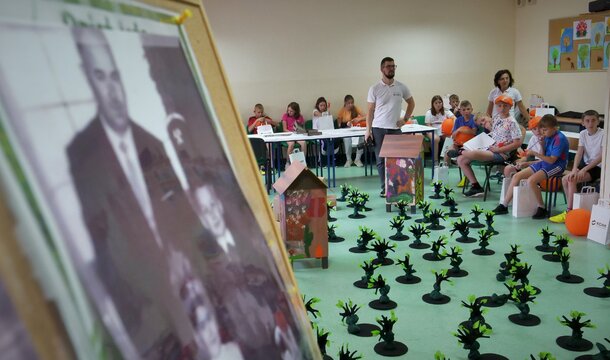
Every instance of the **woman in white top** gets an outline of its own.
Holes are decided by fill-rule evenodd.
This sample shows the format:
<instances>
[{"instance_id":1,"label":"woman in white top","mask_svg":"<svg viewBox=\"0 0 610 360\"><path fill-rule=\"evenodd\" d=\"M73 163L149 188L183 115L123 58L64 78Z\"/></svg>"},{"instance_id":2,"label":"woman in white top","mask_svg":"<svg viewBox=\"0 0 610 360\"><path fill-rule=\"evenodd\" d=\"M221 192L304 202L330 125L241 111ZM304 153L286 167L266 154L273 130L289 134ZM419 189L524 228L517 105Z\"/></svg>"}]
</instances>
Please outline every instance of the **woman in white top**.
<instances>
[{"instance_id":1,"label":"woman in white top","mask_svg":"<svg viewBox=\"0 0 610 360\"><path fill-rule=\"evenodd\" d=\"M497 108L495 106L495 99L502 94L511 97L514 105L510 110L510 115L520 122L514 108L518 108L519 112L524 119L521 123L524 124L528 124L529 120L529 113L523 103L521 93L515 88L513 88L514 80L510 71L505 69L496 72L494 79L494 83L495 87L491 90L488 99L489 102L487 110L487 114L493 118L498 112Z\"/></svg>"},{"instance_id":2,"label":"woman in white top","mask_svg":"<svg viewBox=\"0 0 610 360\"><path fill-rule=\"evenodd\" d=\"M431 108L426 112L425 117L425 121L426 125L433 127L437 129L433 144L435 157L439 157L439 145L442 134L441 129L442 124L445 119L449 118L454 117L453 113L449 110L445 110L442 97L438 95L434 95L431 100ZM432 142L432 137L430 133L426 133L426 135Z\"/></svg>"}]
</instances>

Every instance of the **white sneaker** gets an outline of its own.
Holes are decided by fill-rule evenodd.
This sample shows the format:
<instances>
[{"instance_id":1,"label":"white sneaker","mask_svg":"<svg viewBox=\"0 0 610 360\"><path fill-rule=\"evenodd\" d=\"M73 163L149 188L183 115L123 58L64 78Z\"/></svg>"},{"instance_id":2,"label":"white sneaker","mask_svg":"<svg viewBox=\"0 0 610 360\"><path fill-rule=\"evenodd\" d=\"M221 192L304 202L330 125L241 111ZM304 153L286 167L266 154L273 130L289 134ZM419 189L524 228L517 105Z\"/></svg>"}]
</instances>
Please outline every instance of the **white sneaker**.
<instances>
[{"instance_id":1,"label":"white sneaker","mask_svg":"<svg viewBox=\"0 0 610 360\"><path fill-rule=\"evenodd\" d=\"M358 159L354 161L354 164L358 167L363 167L364 165L360 159Z\"/></svg>"},{"instance_id":2,"label":"white sneaker","mask_svg":"<svg viewBox=\"0 0 610 360\"><path fill-rule=\"evenodd\" d=\"M346 162L344 166L346 168L350 168L352 166L352 162L353 161L350 160L346 161Z\"/></svg>"}]
</instances>

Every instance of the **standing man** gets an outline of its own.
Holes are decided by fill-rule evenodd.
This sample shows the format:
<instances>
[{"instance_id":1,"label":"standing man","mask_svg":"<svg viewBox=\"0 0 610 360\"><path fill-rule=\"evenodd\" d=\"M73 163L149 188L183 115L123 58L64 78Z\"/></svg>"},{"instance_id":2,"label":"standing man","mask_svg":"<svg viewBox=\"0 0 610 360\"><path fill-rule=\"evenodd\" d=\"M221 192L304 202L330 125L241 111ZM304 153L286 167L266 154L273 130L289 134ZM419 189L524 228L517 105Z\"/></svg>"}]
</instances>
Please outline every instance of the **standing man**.
<instances>
[{"instance_id":1,"label":"standing man","mask_svg":"<svg viewBox=\"0 0 610 360\"><path fill-rule=\"evenodd\" d=\"M367 98L368 104L368 110L366 118L366 126L365 141L374 140L375 144L375 152L377 169L379 174L381 185L381 191L380 196L385 198L385 176L384 159L379 156L383 140L386 134L401 134L401 128L411 116L415 106L414 100L408 87L399 81L394 80L396 66L393 59L389 57L384 57L381 62L380 68L382 75L381 81L370 87ZM400 118L402 99L407 102L407 107L405 115L403 119Z\"/></svg>"}]
</instances>

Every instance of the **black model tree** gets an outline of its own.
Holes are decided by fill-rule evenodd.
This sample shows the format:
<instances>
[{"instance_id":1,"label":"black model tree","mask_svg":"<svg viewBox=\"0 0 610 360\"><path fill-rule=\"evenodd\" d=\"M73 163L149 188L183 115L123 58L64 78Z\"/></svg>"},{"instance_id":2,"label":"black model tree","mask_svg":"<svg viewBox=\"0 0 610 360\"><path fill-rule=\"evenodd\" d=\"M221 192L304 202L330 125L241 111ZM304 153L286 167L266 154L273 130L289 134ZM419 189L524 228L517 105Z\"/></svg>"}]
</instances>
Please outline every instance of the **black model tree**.
<instances>
[{"instance_id":1,"label":"black model tree","mask_svg":"<svg viewBox=\"0 0 610 360\"><path fill-rule=\"evenodd\" d=\"M513 291L517 285L513 282L508 283L503 283L504 287L508 290L506 294L500 294L494 293L489 296L484 296L479 299L488 301L483 305L486 307L499 307L505 305L510 297Z\"/></svg>"},{"instance_id":2,"label":"black model tree","mask_svg":"<svg viewBox=\"0 0 610 360\"><path fill-rule=\"evenodd\" d=\"M337 235L335 229L338 227L334 224L330 225L327 225L328 233L328 241L332 243L336 243L341 242L345 240L344 238Z\"/></svg>"},{"instance_id":3,"label":"black model tree","mask_svg":"<svg viewBox=\"0 0 610 360\"><path fill-rule=\"evenodd\" d=\"M488 324L486 322L484 315L488 310L483 308L484 304L488 301L486 299L478 298L474 295L470 295L468 298L468 302L462 301L461 305L469 310L469 319L460 325L472 327L476 323L483 324L487 326L490 330L492 327Z\"/></svg>"},{"instance_id":4,"label":"black model tree","mask_svg":"<svg viewBox=\"0 0 610 360\"><path fill-rule=\"evenodd\" d=\"M336 200L340 202L344 202L347 200L346 198L349 193L350 193L351 187L351 186L347 184L344 184L340 185L340 197Z\"/></svg>"},{"instance_id":5,"label":"black model tree","mask_svg":"<svg viewBox=\"0 0 610 360\"><path fill-rule=\"evenodd\" d=\"M550 254L546 254L541 257L545 260L552 262L560 262L560 256L564 248L567 248L569 243L572 243L572 241L567 235L564 234L557 236L553 242L555 246L553 252Z\"/></svg>"},{"instance_id":6,"label":"black model tree","mask_svg":"<svg viewBox=\"0 0 610 360\"><path fill-rule=\"evenodd\" d=\"M491 250L492 249L487 249L487 246L489 246L489 242L493 235L494 234L485 229L481 229L478 233L479 233L479 248L477 249L472 250L472 252L476 255L483 256L487 256L495 254L495 251Z\"/></svg>"},{"instance_id":7,"label":"black model tree","mask_svg":"<svg viewBox=\"0 0 610 360\"><path fill-rule=\"evenodd\" d=\"M584 282L584 279L580 276L573 274L569 271L570 264L569 261L571 256L569 248L564 248L560 256L560 261L562 268L562 273L556 276L556 279L561 282L573 284L576 284Z\"/></svg>"},{"instance_id":8,"label":"black model tree","mask_svg":"<svg viewBox=\"0 0 610 360\"><path fill-rule=\"evenodd\" d=\"M369 251L369 242L375 239L378 239L379 237L373 230L367 227L363 226L359 226L360 233L356 241L358 245L349 249L350 252L355 253L364 253Z\"/></svg>"},{"instance_id":9,"label":"black model tree","mask_svg":"<svg viewBox=\"0 0 610 360\"><path fill-rule=\"evenodd\" d=\"M523 252L519 251L520 247L519 245L513 244L510 252L504 254L506 261L500 263L500 267L499 272L496 276L497 281L502 282L506 280L506 277L510 275L510 270L514 264L520 262L519 256Z\"/></svg>"},{"instance_id":10,"label":"black model tree","mask_svg":"<svg viewBox=\"0 0 610 360\"><path fill-rule=\"evenodd\" d=\"M472 228L484 228L485 226L484 224L480 223L479 217L480 217L484 210L477 204L476 203L471 211L472 216L473 214L473 218L469 225Z\"/></svg>"},{"instance_id":11,"label":"black model tree","mask_svg":"<svg viewBox=\"0 0 610 360\"><path fill-rule=\"evenodd\" d=\"M455 246L450 248L451 252L444 251L443 256L449 258L451 267L448 271L448 275L451 277L464 277L468 275L468 271L461 269L460 267L463 262L463 259L461 255L463 251L459 246Z\"/></svg>"},{"instance_id":12,"label":"black model tree","mask_svg":"<svg viewBox=\"0 0 610 360\"><path fill-rule=\"evenodd\" d=\"M510 275L513 277L512 281L517 284L517 287L528 285L530 284L528 277L531 271L532 267L530 264L528 267L528 264L523 262L517 262L513 263L509 270ZM538 287L533 287L536 293L538 295L541 291Z\"/></svg>"},{"instance_id":13,"label":"black model tree","mask_svg":"<svg viewBox=\"0 0 610 360\"><path fill-rule=\"evenodd\" d=\"M361 193L361 196L363 200L362 211L372 211L372 208L366 206L366 205L370 199L370 195L367 193Z\"/></svg>"},{"instance_id":14,"label":"black model tree","mask_svg":"<svg viewBox=\"0 0 610 360\"><path fill-rule=\"evenodd\" d=\"M450 232L451 236L455 234L453 233L458 232L461 236L454 240L461 243L473 243L477 241L474 237L469 237L470 227L470 222L467 220L462 218L452 223L453 228Z\"/></svg>"},{"instance_id":15,"label":"black model tree","mask_svg":"<svg viewBox=\"0 0 610 360\"><path fill-rule=\"evenodd\" d=\"M390 239L396 241L404 241L409 239L409 236L402 233L402 231L404 227L405 218L399 215L393 217L390 221L390 228L396 231L394 235L389 236Z\"/></svg>"},{"instance_id":16,"label":"black model tree","mask_svg":"<svg viewBox=\"0 0 610 360\"><path fill-rule=\"evenodd\" d=\"M557 360L551 353L545 352L541 352L538 354L538 358L537 358L530 354L530 360Z\"/></svg>"},{"instance_id":17,"label":"black model tree","mask_svg":"<svg viewBox=\"0 0 610 360\"><path fill-rule=\"evenodd\" d=\"M443 353L439 350L440 351L436 351L434 355L434 360L451 360L447 358L444 353Z\"/></svg>"},{"instance_id":18,"label":"black model tree","mask_svg":"<svg viewBox=\"0 0 610 360\"><path fill-rule=\"evenodd\" d=\"M433 209L433 210L429 212L430 225L427 227L431 230L441 230L445 229L445 226L441 225L440 224L440 219L445 220L446 216L444 211L440 209Z\"/></svg>"},{"instance_id":19,"label":"black model tree","mask_svg":"<svg viewBox=\"0 0 610 360\"><path fill-rule=\"evenodd\" d=\"M446 269L439 272L433 271L435 277L435 281L433 286L433 290L429 293L422 296L422 300L427 303L432 304L439 305L448 303L451 300L450 297L441 293L441 286L442 282L446 281L452 283Z\"/></svg>"},{"instance_id":20,"label":"black model tree","mask_svg":"<svg viewBox=\"0 0 610 360\"><path fill-rule=\"evenodd\" d=\"M493 234L494 235L496 235L500 233L498 231L494 229L493 225L494 221L495 212L491 211L486 211L485 214L485 222L487 226L487 230Z\"/></svg>"},{"instance_id":21,"label":"black model tree","mask_svg":"<svg viewBox=\"0 0 610 360\"><path fill-rule=\"evenodd\" d=\"M319 348L322 355L322 359L325 360L332 360L332 356L327 355L326 348L329 344L330 342L328 338L330 334L331 333L323 329L316 325L315 330L316 328L317 343Z\"/></svg>"},{"instance_id":22,"label":"black model tree","mask_svg":"<svg viewBox=\"0 0 610 360\"><path fill-rule=\"evenodd\" d=\"M397 303L391 300L388 295L390 290L390 286L386 282L382 275L378 275L377 279L373 277L369 280L369 288L375 289L375 294L379 294L379 298L370 302L369 301L369 306L374 309L379 310L388 310L393 309L397 307Z\"/></svg>"},{"instance_id":23,"label":"black model tree","mask_svg":"<svg viewBox=\"0 0 610 360\"><path fill-rule=\"evenodd\" d=\"M423 255L423 259L430 261L439 261L444 260L445 256L444 257L441 253L441 249L445 249L445 245L447 244L447 238L445 235L441 235L437 240L432 242L431 245L431 252L427 253Z\"/></svg>"},{"instance_id":24,"label":"black model tree","mask_svg":"<svg viewBox=\"0 0 610 360\"><path fill-rule=\"evenodd\" d=\"M375 319L381 328L380 330L373 331L374 336L379 336L380 342L374 346L374 351L378 354L384 356L390 356L395 357L403 355L408 352L408 347L403 343L395 340L395 336L393 332L393 326L398 320L394 311L390 311L390 317L383 315L379 318Z\"/></svg>"},{"instance_id":25,"label":"black model tree","mask_svg":"<svg viewBox=\"0 0 610 360\"><path fill-rule=\"evenodd\" d=\"M593 349L593 344L588 340L583 338L583 328L595 328L595 325L591 323L591 320L582 321L582 318L587 314L577 311L570 311L570 319L563 315L558 319L561 324L567 326L572 330L572 334L568 336L561 336L556 339L556 344L564 349L572 351L587 351Z\"/></svg>"},{"instance_id":26,"label":"black model tree","mask_svg":"<svg viewBox=\"0 0 610 360\"><path fill-rule=\"evenodd\" d=\"M530 313L529 302L535 303L534 302L536 291L533 286L528 284L523 286L514 286L510 297L521 313L516 314L512 314L508 317L510 321L516 324L524 326L534 326L539 325L541 321L539 317Z\"/></svg>"},{"instance_id":27,"label":"black model tree","mask_svg":"<svg viewBox=\"0 0 610 360\"><path fill-rule=\"evenodd\" d=\"M401 267L405 274L400 276L396 277L396 281L403 284L415 284L421 282L421 278L417 276L413 275L417 271L413 268L413 264L410 263L410 254L406 253L404 259L397 260L397 265L401 266Z\"/></svg>"},{"instance_id":28,"label":"black model tree","mask_svg":"<svg viewBox=\"0 0 610 360\"><path fill-rule=\"evenodd\" d=\"M350 207L354 207L352 203L358 198L361 196L360 190L358 188L351 186L350 185L349 192L346 198L348 203L346 206L352 208Z\"/></svg>"},{"instance_id":29,"label":"black model tree","mask_svg":"<svg viewBox=\"0 0 610 360\"><path fill-rule=\"evenodd\" d=\"M461 325L453 335L457 337L459 342L465 350L470 350L467 357L469 360L486 359L499 359L497 360L508 359L500 355L491 353L482 354L479 352L480 346L478 340L482 338L490 338L491 330L484 324L476 322L471 326L465 326Z\"/></svg>"},{"instance_id":30,"label":"black model tree","mask_svg":"<svg viewBox=\"0 0 610 360\"><path fill-rule=\"evenodd\" d=\"M367 217L359 212L364 211L364 209L366 202L365 198L361 195L360 195L356 197L350 197L349 200L349 206L350 204L353 209L353 213L347 216L350 218L353 219L359 219Z\"/></svg>"},{"instance_id":31,"label":"black model tree","mask_svg":"<svg viewBox=\"0 0 610 360\"><path fill-rule=\"evenodd\" d=\"M550 231L548 226L547 226L538 231L541 236L541 245L536 245L535 249L541 252L553 252L556 248L550 245L549 246L550 239L556 235L554 233Z\"/></svg>"},{"instance_id":32,"label":"black model tree","mask_svg":"<svg viewBox=\"0 0 610 360\"><path fill-rule=\"evenodd\" d=\"M455 191L451 188L447 187L443 187L443 193L445 201L440 205L445 206L449 206L449 200L454 192Z\"/></svg>"},{"instance_id":33,"label":"black model tree","mask_svg":"<svg viewBox=\"0 0 610 360\"><path fill-rule=\"evenodd\" d=\"M305 295L302 295L302 300L304 304L307 314L310 314L311 317L312 315L314 319L317 319L318 315L320 315L320 313L316 308L315 310L314 305L320 302L320 298L313 297L309 299L307 299Z\"/></svg>"},{"instance_id":34,"label":"black model tree","mask_svg":"<svg viewBox=\"0 0 610 360\"><path fill-rule=\"evenodd\" d=\"M375 271L380 265L376 265L373 263L374 259L372 257L369 261L365 261L358 266L364 271L364 276L361 277L361 279L354 282L353 285L359 288L368 289L368 284L373 275Z\"/></svg>"},{"instance_id":35,"label":"black model tree","mask_svg":"<svg viewBox=\"0 0 610 360\"><path fill-rule=\"evenodd\" d=\"M422 212L422 218L414 220L416 221L414 222L421 223L430 223L429 214L431 203L427 201L422 201L417 202L417 206Z\"/></svg>"},{"instance_id":36,"label":"black model tree","mask_svg":"<svg viewBox=\"0 0 610 360\"><path fill-rule=\"evenodd\" d=\"M398 215L406 220L412 219L411 218L407 213L407 208L410 206L408 202L403 199L402 199L397 202L396 203L396 207L397 207L399 211Z\"/></svg>"},{"instance_id":37,"label":"black model tree","mask_svg":"<svg viewBox=\"0 0 610 360\"><path fill-rule=\"evenodd\" d=\"M449 212L447 215L448 217L455 218L462 216L462 213L458 212L457 211L457 202L456 202L454 197L452 196L446 201L447 203L449 208Z\"/></svg>"},{"instance_id":38,"label":"black model tree","mask_svg":"<svg viewBox=\"0 0 610 360\"><path fill-rule=\"evenodd\" d=\"M333 222L337 221L337 219L332 217L330 212L336 210L336 206L330 201L327 201L327 221L329 222Z\"/></svg>"},{"instance_id":39,"label":"black model tree","mask_svg":"<svg viewBox=\"0 0 610 360\"><path fill-rule=\"evenodd\" d=\"M429 196L430 199L440 199L443 197L440 195L443 190L443 184L441 181L437 181L432 183L433 187L434 195Z\"/></svg>"},{"instance_id":40,"label":"black model tree","mask_svg":"<svg viewBox=\"0 0 610 360\"><path fill-rule=\"evenodd\" d=\"M355 360L362 359L362 356L357 354L357 351L350 352L349 347L348 345L342 345L338 354L339 358L339 360Z\"/></svg>"},{"instance_id":41,"label":"black model tree","mask_svg":"<svg viewBox=\"0 0 610 360\"><path fill-rule=\"evenodd\" d=\"M384 239L378 239L370 245L369 249L375 252L377 257L373 262L374 264L378 264L382 266L390 265L394 263L394 261L387 257L388 251L395 252L396 244L391 244Z\"/></svg>"},{"instance_id":42,"label":"black model tree","mask_svg":"<svg viewBox=\"0 0 610 360\"><path fill-rule=\"evenodd\" d=\"M348 301L344 302L340 300L336 305L336 306L343 311L338 314L342 317L342 322L346 324L348 333L362 337L368 337L372 336L372 330L379 329L376 325L372 324L358 324L359 318L357 314L361 307L353 303L351 299L348 299Z\"/></svg>"},{"instance_id":43,"label":"black model tree","mask_svg":"<svg viewBox=\"0 0 610 360\"><path fill-rule=\"evenodd\" d=\"M598 342L595 344L599 351L599 353L594 355L583 355L575 358L575 360L610 360L610 350L605 346L601 343ZM610 343L610 339L606 338L603 339L607 342Z\"/></svg>"},{"instance_id":44,"label":"black model tree","mask_svg":"<svg viewBox=\"0 0 610 360\"><path fill-rule=\"evenodd\" d=\"M429 237L430 231L428 228L420 224L412 225L409 230L413 236L414 240L409 246L410 248L417 249L426 249L430 247L430 245L425 243L421 243L421 237L425 235Z\"/></svg>"},{"instance_id":45,"label":"black model tree","mask_svg":"<svg viewBox=\"0 0 610 360\"><path fill-rule=\"evenodd\" d=\"M606 298L610 297L610 266L606 265L605 269L603 268L598 269L598 273L601 275L596 280L604 279L603 286L601 287L589 287L584 289L585 294L595 297L602 298Z\"/></svg>"}]
</instances>

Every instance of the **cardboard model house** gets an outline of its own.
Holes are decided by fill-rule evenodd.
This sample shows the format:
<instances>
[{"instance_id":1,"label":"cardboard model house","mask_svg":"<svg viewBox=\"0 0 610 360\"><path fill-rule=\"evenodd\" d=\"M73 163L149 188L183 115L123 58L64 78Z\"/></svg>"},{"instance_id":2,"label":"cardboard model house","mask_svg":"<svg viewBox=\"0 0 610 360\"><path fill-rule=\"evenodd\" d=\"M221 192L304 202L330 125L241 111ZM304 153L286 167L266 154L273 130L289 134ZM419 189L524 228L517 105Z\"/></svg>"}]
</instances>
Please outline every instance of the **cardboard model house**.
<instances>
[{"instance_id":1,"label":"cardboard model house","mask_svg":"<svg viewBox=\"0 0 610 360\"><path fill-rule=\"evenodd\" d=\"M385 135L380 154L380 156L385 158L385 174L386 204L392 204L404 199L409 204L414 205L423 200L424 190L422 145L423 139L423 135Z\"/></svg>"},{"instance_id":2,"label":"cardboard model house","mask_svg":"<svg viewBox=\"0 0 610 360\"><path fill-rule=\"evenodd\" d=\"M327 198L327 186L318 177L299 162L293 162L273 185L279 196L279 219L281 232L291 259L312 258L321 258L324 269L327 267L328 247L327 210L326 202Z\"/></svg>"}]
</instances>

